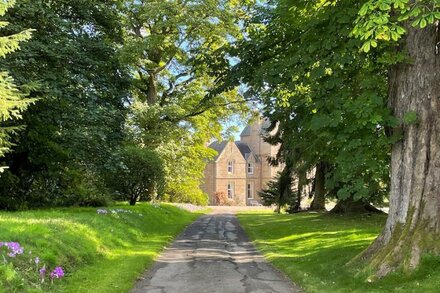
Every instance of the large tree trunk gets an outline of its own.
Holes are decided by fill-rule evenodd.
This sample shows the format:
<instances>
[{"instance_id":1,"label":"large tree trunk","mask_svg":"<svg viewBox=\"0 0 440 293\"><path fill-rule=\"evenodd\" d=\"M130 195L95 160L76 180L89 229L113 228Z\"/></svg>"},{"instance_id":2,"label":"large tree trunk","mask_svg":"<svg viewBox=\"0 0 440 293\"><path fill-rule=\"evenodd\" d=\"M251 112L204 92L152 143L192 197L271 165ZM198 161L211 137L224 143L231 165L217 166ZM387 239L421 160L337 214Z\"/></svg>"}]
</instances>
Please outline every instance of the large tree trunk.
<instances>
[{"instance_id":1,"label":"large tree trunk","mask_svg":"<svg viewBox=\"0 0 440 293\"><path fill-rule=\"evenodd\" d=\"M398 268L410 270L418 266L422 255L426 253L440 254L440 56L438 50L439 31L437 26L431 26L424 29L416 29L408 25L406 42L402 47L402 51L408 53L411 60L407 63L394 66L390 72L389 102L395 116L403 121L400 128L403 136L401 140L394 145L392 151L390 209L385 229L372 245L359 257L369 262L369 267L374 269L377 277L381 277ZM417 119L415 123L408 123L408 113L417 113Z\"/></svg>"},{"instance_id":2,"label":"large tree trunk","mask_svg":"<svg viewBox=\"0 0 440 293\"><path fill-rule=\"evenodd\" d=\"M325 211L325 193L326 195L325 183L326 167L325 163L321 162L319 163L318 163L316 167L315 180L315 184L314 197L310 207L310 210L319 211Z\"/></svg>"}]
</instances>

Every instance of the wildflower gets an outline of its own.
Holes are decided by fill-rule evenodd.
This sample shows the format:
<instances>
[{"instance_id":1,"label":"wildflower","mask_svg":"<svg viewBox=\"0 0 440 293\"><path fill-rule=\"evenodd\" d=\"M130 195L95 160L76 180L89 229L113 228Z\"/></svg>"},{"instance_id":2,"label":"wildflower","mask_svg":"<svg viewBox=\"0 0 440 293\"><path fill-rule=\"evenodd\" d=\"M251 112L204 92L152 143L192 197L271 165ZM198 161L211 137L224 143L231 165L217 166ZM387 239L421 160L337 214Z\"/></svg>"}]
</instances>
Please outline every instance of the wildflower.
<instances>
[{"instance_id":1,"label":"wildflower","mask_svg":"<svg viewBox=\"0 0 440 293\"><path fill-rule=\"evenodd\" d=\"M44 265L39 271L40 276L42 280L44 280L46 273L46 266Z\"/></svg>"},{"instance_id":2,"label":"wildflower","mask_svg":"<svg viewBox=\"0 0 440 293\"><path fill-rule=\"evenodd\" d=\"M0 247L2 247L4 246L8 248L8 252L10 253L6 254L10 257L15 257L16 255L23 254L24 250L24 248L17 242L0 242Z\"/></svg>"},{"instance_id":3,"label":"wildflower","mask_svg":"<svg viewBox=\"0 0 440 293\"><path fill-rule=\"evenodd\" d=\"M106 214L109 212L105 209L98 209L97 212L99 214Z\"/></svg>"},{"instance_id":4,"label":"wildflower","mask_svg":"<svg viewBox=\"0 0 440 293\"><path fill-rule=\"evenodd\" d=\"M51 279L57 278L58 279L62 279L60 278L64 277L64 272L62 268L63 267L56 267L51 273L50 275Z\"/></svg>"},{"instance_id":5,"label":"wildflower","mask_svg":"<svg viewBox=\"0 0 440 293\"><path fill-rule=\"evenodd\" d=\"M40 262L40 258L38 257L36 257L34 261L36 265L37 263L37 266Z\"/></svg>"}]
</instances>

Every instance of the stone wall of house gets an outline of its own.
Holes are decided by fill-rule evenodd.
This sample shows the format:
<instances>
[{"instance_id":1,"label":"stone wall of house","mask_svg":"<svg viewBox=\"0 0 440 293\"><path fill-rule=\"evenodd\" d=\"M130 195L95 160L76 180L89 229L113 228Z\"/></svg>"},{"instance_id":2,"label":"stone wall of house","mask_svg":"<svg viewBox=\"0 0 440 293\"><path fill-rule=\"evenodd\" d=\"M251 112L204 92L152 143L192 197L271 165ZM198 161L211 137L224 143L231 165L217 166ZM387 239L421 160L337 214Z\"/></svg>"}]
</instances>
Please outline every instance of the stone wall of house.
<instances>
[{"instance_id":1,"label":"stone wall of house","mask_svg":"<svg viewBox=\"0 0 440 293\"><path fill-rule=\"evenodd\" d=\"M277 173L281 168L277 167L273 167L268 164L267 159L270 156L274 156L278 153L279 146L272 146L264 142L262 136L262 127L264 122L263 120L249 126L249 135L245 135L241 136L241 142L246 143L252 152L257 158L251 156L246 160L234 142L229 141L215 162L210 162L205 169L205 176L204 183L201 187L209 196L209 204L215 204L215 192L224 192L227 196L227 188L229 183L233 184L234 188L234 200L237 205L249 205L255 200L260 201L258 194ZM252 198L248 198L247 194L248 188L248 184L251 184L252 194ZM228 173L228 162L233 162L233 173ZM253 174L248 174L248 163L253 163Z\"/></svg>"},{"instance_id":2,"label":"stone wall of house","mask_svg":"<svg viewBox=\"0 0 440 293\"><path fill-rule=\"evenodd\" d=\"M213 205L215 204L214 200L215 188L215 176L216 178L215 171L215 167L216 163L214 162L209 162L206 167L204 171L204 177L202 185L201 183L201 188L204 192L208 194L209 204L209 205Z\"/></svg>"}]
</instances>

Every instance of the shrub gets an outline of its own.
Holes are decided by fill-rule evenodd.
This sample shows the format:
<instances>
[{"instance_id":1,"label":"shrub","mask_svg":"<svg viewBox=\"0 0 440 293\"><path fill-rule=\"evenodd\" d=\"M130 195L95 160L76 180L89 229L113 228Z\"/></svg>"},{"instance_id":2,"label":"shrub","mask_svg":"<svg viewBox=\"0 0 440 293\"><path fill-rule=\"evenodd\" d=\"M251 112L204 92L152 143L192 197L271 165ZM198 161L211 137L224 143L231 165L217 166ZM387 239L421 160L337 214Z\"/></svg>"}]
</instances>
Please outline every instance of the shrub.
<instances>
[{"instance_id":1,"label":"shrub","mask_svg":"<svg viewBox=\"0 0 440 293\"><path fill-rule=\"evenodd\" d=\"M228 200L225 192L215 192L215 204L219 206L225 206Z\"/></svg>"},{"instance_id":2,"label":"shrub","mask_svg":"<svg viewBox=\"0 0 440 293\"><path fill-rule=\"evenodd\" d=\"M138 200L153 200L157 195L162 197L165 181L165 174L162 160L155 151L131 145L125 147L122 152L120 162L108 179L108 184L112 189L114 194L117 199L121 199L128 200L131 205L135 205Z\"/></svg>"}]
</instances>

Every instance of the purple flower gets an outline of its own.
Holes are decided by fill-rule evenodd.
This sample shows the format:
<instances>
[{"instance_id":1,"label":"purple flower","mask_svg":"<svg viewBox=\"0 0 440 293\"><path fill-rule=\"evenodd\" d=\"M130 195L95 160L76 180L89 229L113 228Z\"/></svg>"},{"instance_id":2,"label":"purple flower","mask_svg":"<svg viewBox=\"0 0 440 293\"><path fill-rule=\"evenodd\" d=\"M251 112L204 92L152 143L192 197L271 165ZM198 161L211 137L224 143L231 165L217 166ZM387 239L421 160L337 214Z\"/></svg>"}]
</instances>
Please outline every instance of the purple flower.
<instances>
[{"instance_id":1,"label":"purple flower","mask_svg":"<svg viewBox=\"0 0 440 293\"><path fill-rule=\"evenodd\" d=\"M62 279L60 278L64 277L64 272L62 268L63 267L56 267L51 273L50 275L51 279L57 278L58 279Z\"/></svg>"},{"instance_id":2,"label":"purple flower","mask_svg":"<svg viewBox=\"0 0 440 293\"><path fill-rule=\"evenodd\" d=\"M46 269L45 264L39 271L40 276L43 280L45 277L46 273Z\"/></svg>"},{"instance_id":3,"label":"purple flower","mask_svg":"<svg viewBox=\"0 0 440 293\"><path fill-rule=\"evenodd\" d=\"M37 266L40 262L40 258L38 257L36 257L34 261L36 265L37 263Z\"/></svg>"},{"instance_id":4,"label":"purple flower","mask_svg":"<svg viewBox=\"0 0 440 293\"><path fill-rule=\"evenodd\" d=\"M23 254L24 250L24 248L17 242L0 242L0 247L6 246L8 249L8 254L6 254L10 257L15 257L16 255Z\"/></svg>"}]
</instances>

